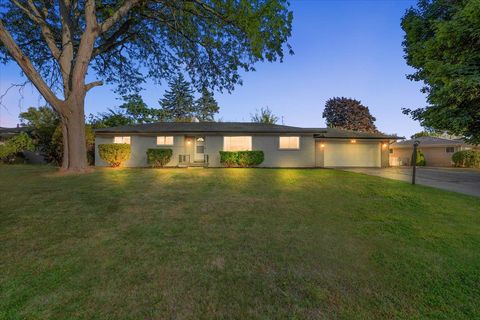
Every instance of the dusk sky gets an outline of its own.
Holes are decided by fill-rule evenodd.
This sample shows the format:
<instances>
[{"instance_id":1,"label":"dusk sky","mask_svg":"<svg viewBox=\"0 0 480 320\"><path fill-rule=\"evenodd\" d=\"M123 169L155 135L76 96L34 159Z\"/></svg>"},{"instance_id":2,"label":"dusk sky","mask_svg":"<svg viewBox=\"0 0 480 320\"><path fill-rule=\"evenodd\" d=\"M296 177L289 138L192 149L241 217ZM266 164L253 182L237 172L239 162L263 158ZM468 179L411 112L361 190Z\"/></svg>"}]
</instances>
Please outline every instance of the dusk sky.
<instances>
[{"instance_id":1,"label":"dusk sky","mask_svg":"<svg viewBox=\"0 0 480 320\"><path fill-rule=\"evenodd\" d=\"M326 100L335 96L343 96L357 99L370 108L370 112L377 118L376 125L382 132L399 134L407 137L421 130L420 125L401 113L401 107L420 107L426 105L425 96L420 92L421 84L408 81L405 76L412 71L405 63L401 43L404 35L400 27L400 20L406 9L417 2L400 0L384 1L291 1L294 16L292 36L289 41L296 54L286 57L283 63L262 63L256 65L257 72L243 74L243 86L238 86L233 93L214 93L221 108L218 117L224 121L250 121L250 115L258 108L268 106L277 115L283 117L284 124L307 127L325 127L322 113ZM8 108L0 107L0 127L14 126L19 122L17 114L31 106L38 106L44 103L34 88L29 86L24 89L22 99L17 89L11 89L2 102ZM102 112L121 103L110 86L91 89L86 101L86 114ZM16 64L12 63L0 66L0 95L12 84L24 81ZM158 100L162 97L165 87L148 84L142 94L145 101L150 107L159 107Z\"/></svg>"}]
</instances>

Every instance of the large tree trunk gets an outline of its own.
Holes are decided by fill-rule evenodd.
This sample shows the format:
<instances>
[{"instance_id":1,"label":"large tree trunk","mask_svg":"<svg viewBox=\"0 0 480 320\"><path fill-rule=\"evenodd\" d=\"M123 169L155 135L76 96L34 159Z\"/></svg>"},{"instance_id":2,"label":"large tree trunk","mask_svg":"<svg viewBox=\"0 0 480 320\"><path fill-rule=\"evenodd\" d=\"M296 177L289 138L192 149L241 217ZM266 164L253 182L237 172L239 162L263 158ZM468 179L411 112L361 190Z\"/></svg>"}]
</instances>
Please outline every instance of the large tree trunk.
<instances>
[{"instance_id":1,"label":"large tree trunk","mask_svg":"<svg viewBox=\"0 0 480 320\"><path fill-rule=\"evenodd\" d=\"M74 95L65 101L67 107L63 109L61 117L64 148L62 166L62 170L67 172L78 173L85 172L88 168L86 144L85 129L84 104L84 93L78 95Z\"/></svg>"}]
</instances>

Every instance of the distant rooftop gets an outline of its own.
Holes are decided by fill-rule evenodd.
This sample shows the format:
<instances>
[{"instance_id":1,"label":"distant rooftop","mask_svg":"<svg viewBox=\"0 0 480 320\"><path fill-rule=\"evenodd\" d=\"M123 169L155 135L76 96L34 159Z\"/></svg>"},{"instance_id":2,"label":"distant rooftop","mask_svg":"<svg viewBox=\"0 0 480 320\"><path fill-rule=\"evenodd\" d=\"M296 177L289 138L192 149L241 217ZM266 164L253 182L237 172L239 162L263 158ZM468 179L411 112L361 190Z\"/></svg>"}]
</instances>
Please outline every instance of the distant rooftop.
<instances>
[{"instance_id":1,"label":"distant rooftop","mask_svg":"<svg viewBox=\"0 0 480 320\"><path fill-rule=\"evenodd\" d=\"M446 146L453 146L466 145L468 144L464 141L460 139L451 139L435 137L419 137L415 139L406 140L398 142L392 144L393 147L397 146L398 147L409 147L413 146L414 143L417 139L420 143L420 147L423 146L437 146L441 147Z\"/></svg>"}]
</instances>

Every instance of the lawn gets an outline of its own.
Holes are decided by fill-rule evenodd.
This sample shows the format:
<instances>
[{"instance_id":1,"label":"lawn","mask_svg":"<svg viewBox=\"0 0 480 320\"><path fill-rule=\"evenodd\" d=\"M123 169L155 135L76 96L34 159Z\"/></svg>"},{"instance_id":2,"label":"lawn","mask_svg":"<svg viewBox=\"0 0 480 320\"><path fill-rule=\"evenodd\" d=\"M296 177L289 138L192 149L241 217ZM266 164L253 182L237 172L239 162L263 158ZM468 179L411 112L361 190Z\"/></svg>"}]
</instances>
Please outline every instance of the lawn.
<instances>
[{"instance_id":1,"label":"lawn","mask_svg":"<svg viewBox=\"0 0 480 320\"><path fill-rule=\"evenodd\" d=\"M80 176L59 176L52 168L40 166L0 166L0 319L251 319L320 319L324 318L359 319L412 318L471 319L480 317L480 199L446 191L358 174L331 170L247 169L102 169Z\"/></svg>"}]
</instances>

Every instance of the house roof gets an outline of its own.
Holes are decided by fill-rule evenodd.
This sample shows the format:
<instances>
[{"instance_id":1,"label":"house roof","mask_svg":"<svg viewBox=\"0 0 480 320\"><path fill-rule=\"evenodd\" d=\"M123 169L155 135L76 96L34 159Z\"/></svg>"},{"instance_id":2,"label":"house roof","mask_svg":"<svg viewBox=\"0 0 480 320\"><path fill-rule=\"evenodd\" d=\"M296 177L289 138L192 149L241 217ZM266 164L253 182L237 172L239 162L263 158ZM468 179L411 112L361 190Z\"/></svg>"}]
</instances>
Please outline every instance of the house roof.
<instances>
[{"instance_id":1,"label":"house roof","mask_svg":"<svg viewBox=\"0 0 480 320\"><path fill-rule=\"evenodd\" d=\"M361 139L403 139L400 137L376 133L357 132L331 128L304 128L284 125L243 122L158 122L156 123L140 124L96 129L94 133L101 134L130 134L134 133L139 134L172 133L242 133L265 134L271 133L280 134L312 134L316 138L341 138L348 139L352 138Z\"/></svg>"},{"instance_id":2,"label":"house roof","mask_svg":"<svg viewBox=\"0 0 480 320\"><path fill-rule=\"evenodd\" d=\"M397 142L391 145L394 147L404 148L413 147L414 141L420 141L419 147L426 146L436 147L455 146L468 145L466 142L460 139L450 139L435 137L430 137L419 137L415 139L406 140Z\"/></svg>"},{"instance_id":3,"label":"house roof","mask_svg":"<svg viewBox=\"0 0 480 320\"><path fill-rule=\"evenodd\" d=\"M10 128L0 127L0 136L5 137L13 136L14 135L19 134L19 133L28 131L28 128L26 127L18 127Z\"/></svg>"},{"instance_id":4,"label":"house roof","mask_svg":"<svg viewBox=\"0 0 480 320\"><path fill-rule=\"evenodd\" d=\"M353 138L358 139L389 139L391 140L404 139L404 137L399 137L396 135L390 135L379 132L374 133L368 132L363 132L346 130L335 128L327 128L322 132L316 133L315 136L317 138L321 138L344 139L349 139Z\"/></svg>"}]
</instances>

